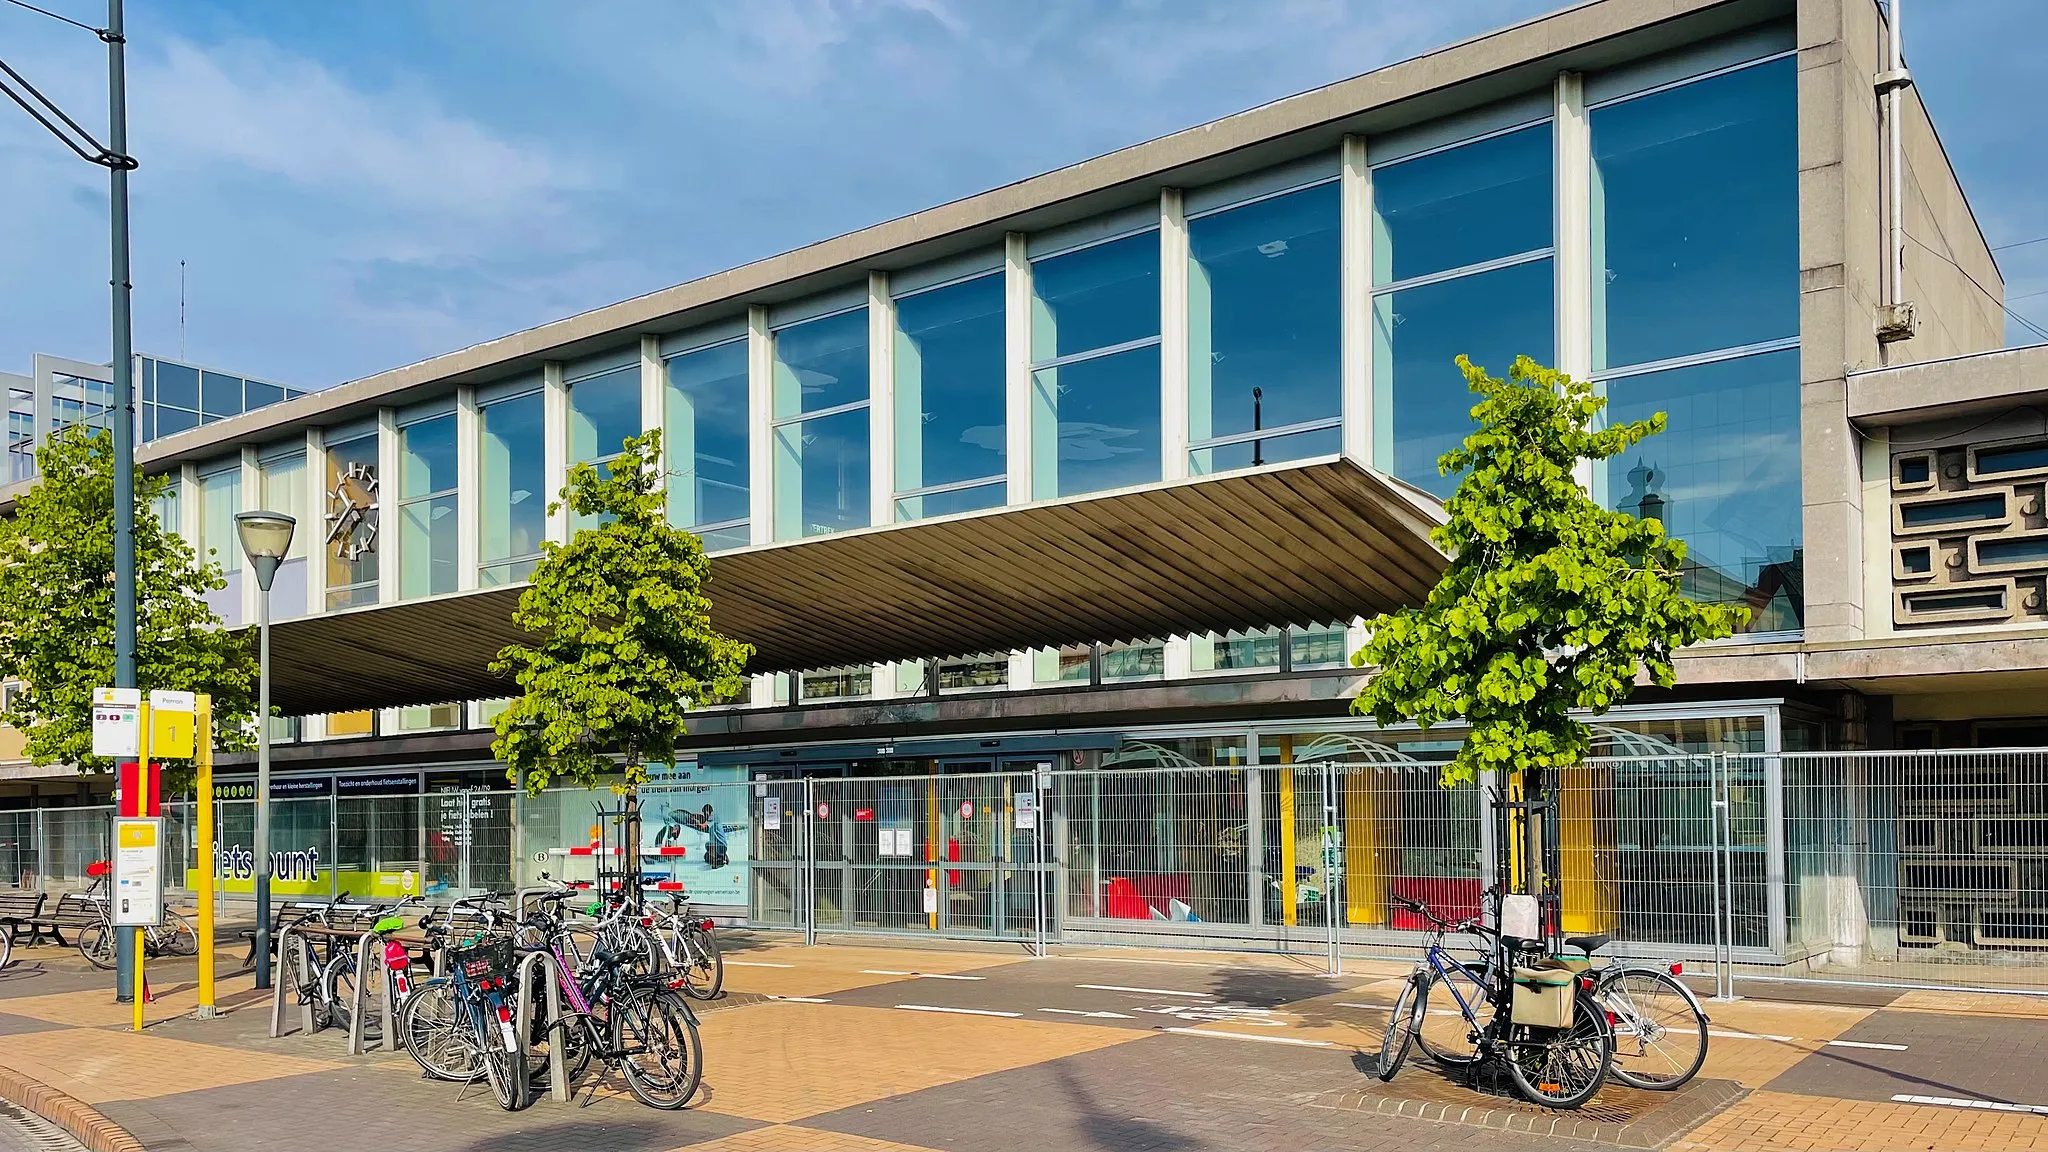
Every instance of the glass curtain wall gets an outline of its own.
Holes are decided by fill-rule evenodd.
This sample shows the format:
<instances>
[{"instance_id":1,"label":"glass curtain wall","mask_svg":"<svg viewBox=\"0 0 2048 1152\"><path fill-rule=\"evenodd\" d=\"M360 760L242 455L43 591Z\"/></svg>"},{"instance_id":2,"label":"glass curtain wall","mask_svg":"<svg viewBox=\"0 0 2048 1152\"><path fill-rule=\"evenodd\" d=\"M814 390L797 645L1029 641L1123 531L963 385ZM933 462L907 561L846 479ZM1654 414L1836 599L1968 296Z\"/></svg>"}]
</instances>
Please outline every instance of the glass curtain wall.
<instances>
[{"instance_id":1,"label":"glass curtain wall","mask_svg":"<svg viewBox=\"0 0 2048 1152\"><path fill-rule=\"evenodd\" d=\"M456 493L456 416L451 412L406 424L400 428L400 597L408 598L452 592L459 588L458 569L459 520Z\"/></svg>"},{"instance_id":2,"label":"glass curtain wall","mask_svg":"<svg viewBox=\"0 0 2048 1152\"><path fill-rule=\"evenodd\" d=\"M638 362L568 382L569 465L588 462L598 466L602 474L609 475L610 463L622 453L624 441L643 432L640 369ZM572 517L572 532L600 524L597 517Z\"/></svg>"},{"instance_id":3,"label":"glass curtain wall","mask_svg":"<svg viewBox=\"0 0 2048 1152\"><path fill-rule=\"evenodd\" d=\"M330 610L378 601L379 502L378 437L375 431L327 446L325 483L327 524L322 525L327 567L326 606Z\"/></svg>"},{"instance_id":4,"label":"glass curtain wall","mask_svg":"<svg viewBox=\"0 0 2048 1152\"><path fill-rule=\"evenodd\" d=\"M667 505L671 523L695 530L709 552L750 544L749 503L749 398L747 341L743 338L669 356L665 362L664 452L667 464Z\"/></svg>"},{"instance_id":5,"label":"glass curtain wall","mask_svg":"<svg viewBox=\"0 0 2048 1152\"><path fill-rule=\"evenodd\" d=\"M490 586L518 583L531 576L546 536L546 506L549 501L544 478L544 398L539 389L520 395L493 400L479 405L479 584Z\"/></svg>"},{"instance_id":6,"label":"glass curtain wall","mask_svg":"<svg viewBox=\"0 0 2048 1152\"><path fill-rule=\"evenodd\" d=\"M1611 507L1659 520L1688 543L1684 590L1702 600L1748 606L1751 632L1794 631L1803 626L1799 412L1796 64L1790 55L1594 108L1589 112L1594 158L1592 186L1594 367L1609 402L1607 420L1630 421L1668 412L1668 428L1596 473L1596 496Z\"/></svg>"},{"instance_id":7,"label":"glass curtain wall","mask_svg":"<svg viewBox=\"0 0 2048 1152\"><path fill-rule=\"evenodd\" d=\"M240 590L242 555L235 524L235 516L241 509L241 488L240 465L238 460L198 476L198 491L200 503L199 538L194 544L200 560L218 564L226 582L226 588L205 593L205 601L223 621L231 626L240 623Z\"/></svg>"},{"instance_id":8,"label":"glass curtain wall","mask_svg":"<svg viewBox=\"0 0 2048 1152\"><path fill-rule=\"evenodd\" d=\"M774 539L790 540L868 526L871 519L869 421L870 398L868 309L864 306L783 327L773 331L772 431L774 488Z\"/></svg>"},{"instance_id":9,"label":"glass curtain wall","mask_svg":"<svg viewBox=\"0 0 2048 1152\"><path fill-rule=\"evenodd\" d=\"M259 458L258 508L291 515L298 523L285 559L273 577L271 596L271 610L274 617L289 617L308 611L306 558L311 546L308 540L324 538L324 524L306 522L308 503L306 457L303 447L294 447Z\"/></svg>"},{"instance_id":10,"label":"glass curtain wall","mask_svg":"<svg viewBox=\"0 0 2048 1152\"><path fill-rule=\"evenodd\" d=\"M180 505L181 478L173 473L168 479L168 484L162 493L151 502L151 510L159 525L166 531L173 534L180 534Z\"/></svg>"},{"instance_id":11,"label":"glass curtain wall","mask_svg":"<svg viewBox=\"0 0 2048 1152\"><path fill-rule=\"evenodd\" d=\"M1336 179L1189 218L1188 332L1190 472L1202 474L1338 452L1341 446L1341 207Z\"/></svg>"},{"instance_id":12,"label":"glass curtain wall","mask_svg":"<svg viewBox=\"0 0 2048 1152\"><path fill-rule=\"evenodd\" d=\"M1030 329L1033 499L1049 499L1158 481L1161 473L1160 249L1157 228L1032 262L1032 298Z\"/></svg>"},{"instance_id":13,"label":"glass curtain wall","mask_svg":"<svg viewBox=\"0 0 2048 1152\"><path fill-rule=\"evenodd\" d=\"M1004 365L1005 291L1002 272L897 297L894 353L895 453L895 519L905 520L992 507L1006 499L1006 426Z\"/></svg>"},{"instance_id":14,"label":"glass curtain wall","mask_svg":"<svg viewBox=\"0 0 2048 1152\"><path fill-rule=\"evenodd\" d=\"M1442 498L1454 491L1459 477L1439 474L1438 458L1461 443L1472 427L1471 410L1476 400L1453 361L1462 353L1497 377L1505 377L1515 357L1525 354L1546 365L1553 363L1555 342L1553 253L1552 128L1547 121L1375 167L1372 172L1374 458L1379 467Z\"/></svg>"}]
</instances>

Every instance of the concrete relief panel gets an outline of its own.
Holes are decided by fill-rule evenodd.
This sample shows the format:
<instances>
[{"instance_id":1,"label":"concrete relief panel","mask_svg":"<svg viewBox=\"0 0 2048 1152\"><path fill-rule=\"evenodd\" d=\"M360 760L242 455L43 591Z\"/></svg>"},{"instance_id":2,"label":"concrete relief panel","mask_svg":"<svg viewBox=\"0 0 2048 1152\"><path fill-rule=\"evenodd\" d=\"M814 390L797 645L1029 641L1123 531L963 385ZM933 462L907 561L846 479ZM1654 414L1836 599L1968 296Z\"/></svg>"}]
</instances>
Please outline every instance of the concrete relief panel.
<instances>
[{"instance_id":1,"label":"concrete relief panel","mask_svg":"<svg viewBox=\"0 0 2048 1152\"><path fill-rule=\"evenodd\" d=\"M2048 481L2048 437L2029 438L1895 450L1890 468L1894 623L1902 627L2048 620Z\"/></svg>"}]
</instances>

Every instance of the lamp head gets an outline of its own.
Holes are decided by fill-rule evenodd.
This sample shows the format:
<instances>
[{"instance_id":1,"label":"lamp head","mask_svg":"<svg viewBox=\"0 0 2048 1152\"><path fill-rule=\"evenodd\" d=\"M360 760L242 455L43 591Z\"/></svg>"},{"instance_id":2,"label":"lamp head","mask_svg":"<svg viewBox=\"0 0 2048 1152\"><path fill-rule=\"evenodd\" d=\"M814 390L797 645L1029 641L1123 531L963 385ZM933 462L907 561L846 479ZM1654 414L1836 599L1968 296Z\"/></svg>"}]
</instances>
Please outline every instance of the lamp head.
<instances>
[{"instance_id":1,"label":"lamp head","mask_svg":"<svg viewBox=\"0 0 2048 1152\"><path fill-rule=\"evenodd\" d=\"M295 531L296 520L288 514L269 511L249 511L236 514L237 533L242 549L254 568L259 586L266 593L270 590L274 574L288 551Z\"/></svg>"}]
</instances>

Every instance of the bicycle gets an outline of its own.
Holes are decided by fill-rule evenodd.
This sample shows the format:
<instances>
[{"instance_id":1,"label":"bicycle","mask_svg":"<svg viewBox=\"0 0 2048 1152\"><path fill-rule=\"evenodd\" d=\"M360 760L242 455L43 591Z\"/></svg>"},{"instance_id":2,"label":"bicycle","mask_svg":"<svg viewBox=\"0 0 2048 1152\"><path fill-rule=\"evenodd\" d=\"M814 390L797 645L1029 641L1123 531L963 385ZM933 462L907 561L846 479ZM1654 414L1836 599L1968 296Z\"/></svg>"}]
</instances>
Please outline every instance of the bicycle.
<instances>
[{"instance_id":1,"label":"bicycle","mask_svg":"<svg viewBox=\"0 0 2048 1152\"><path fill-rule=\"evenodd\" d=\"M1674 963L1659 967L1623 962L1600 968L1591 995L1611 1019L1616 1042L1610 1073L1627 1086L1654 1091L1673 1091L1689 1082L1699 1072L1707 1055L1709 1019L1691 990L1678 979L1683 965ZM1580 951L1589 964L1594 953L1612 942L1606 933L1565 938L1564 944Z\"/></svg>"},{"instance_id":2,"label":"bicycle","mask_svg":"<svg viewBox=\"0 0 2048 1152\"><path fill-rule=\"evenodd\" d=\"M1519 1092L1534 1104L1559 1109L1577 1108L1593 1097L1605 1081L1613 1050L1613 1032L1605 1012L1591 997L1592 978L1554 969L1513 967L1511 961L1535 949L1514 945L1475 916L1449 923L1418 901L1397 896L1396 903L1432 924L1432 940L1400 992L1382 1040L1378 1069L1381 1080L1392 1080L1430 1017L1429 998L1438 988L1449 992L1465 1034L1459 1039L1453 1024L1422 1043L1425 1053L1446 1070L1475 1069L1491 1060L1503 1064ZM1532 992L1524 1015L1534 1015L1545 997L1569 998L1561 1027L1517 1021L1514 988L1519 983ZM1484 963L1457 960L1443 945L1451 932L1470 933L1492 940Z\"/></svg>"},{"instance_id":3,"label":"bicycle","mask_svg":"<svg viewBox=\"0 0 2048 1152\"><path fill-rule=\"evenodd\" d=\"M111 864L101 861L89 865L87 871L93 882L76 897L91 905L96 919L74 932L74 943L81 955L96 968L109 971L116 966L118 929L113 925L111 907L106 893ZM165 955L197 956L199 945L196 931L182 915L168 908L163 908L161 924L141 928L146 957L154 958Z\"/></svg>"},{"instance_id":4,"label":"bicycle","mask_svg":"<svg viewBox=\"0 0 2048 1152\"><path fill-rule=\"evenodd\" d=\"M702 1000L716 999L722 988L724 962L709 919L693 917L690 903L680 894L671 894L669 911L653 913L652 935L663 953L664 966L677 973L676 985L688 996Z\"/></svg>"},{"instance_id":5,"label":"bicycle","mask_svg":"<svg viewBox=\"0 0 2048 1152\"><path fill-rule=\"evenodd\" d=\"M449 974L459 1019L463 1023L500 1107L507 1111L519 1111L530 1102L526 1044L516 1029L516 1004L509 984L513 977L515 953L510 935L475 938L449 953Z\"/></svg>"}]
</instances>

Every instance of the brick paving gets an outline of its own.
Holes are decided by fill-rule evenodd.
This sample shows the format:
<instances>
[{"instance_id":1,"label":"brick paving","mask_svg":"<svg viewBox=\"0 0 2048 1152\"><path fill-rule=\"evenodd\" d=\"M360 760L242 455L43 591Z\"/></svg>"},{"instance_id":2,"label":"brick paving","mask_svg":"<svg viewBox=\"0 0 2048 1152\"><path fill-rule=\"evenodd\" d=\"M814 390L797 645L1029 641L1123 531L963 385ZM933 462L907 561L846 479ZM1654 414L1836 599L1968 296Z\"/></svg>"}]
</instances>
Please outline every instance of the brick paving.
<instances>
[{"instance_id":1,"label":"brick paving","mask_svg":"<svg viewBox=\"0 0 2048 1152\"><path fill-rule=\"evenodd\" d=\"M1400 980L1398 965L1356 965L1335 981L1297 960L1094 952L1037 961L1005 948L898 948L862 942L806 948L783 938L734 936L727 979L735 1001L781 997L704 1014L705 1091L682 1113L643 1109L614 1082L562 1105L543 1098L521 1113L500 1112L486 1090L426 1081L402 1054L346 1055L341 1033L269 1039L267 1004L244 973L221 980L222 1019L196 1021L190 961L151 964L157 992L144 1035L126 1032L130 1009L111 1001L108 976L55 949L30 949L0 977L0 1065L98 1109L154 1150L197 1148L235 1152L303 1147L309 1131L347 1133L349 1146L399 1152L596 1147L634 1151L980 1152L1028 1145L1045 1152L1295 1146L1322 1149L1586 1150L1595 1144L1359 1108L1388 1092L1404 1100L1504 1104L1442 1077L1420 1058L1389 1088L1370 1076L1369 1058ZM1568 1129L1582 1134L1668 1114L1693 1127L1665 1146L1686 1151L2048 1149L2048 1115L1896 1102L1893 1094L2041 1104L2041 1004L2014 999L1917 992L1824 1005L1752 1000L1708 1006L1716 1032L1704 1075L1726 1085L1701 1107L1658 1110L1669 1098L1611 1088ZM1741 1090L1749 1095L1700 1122L1701 1112ZM1831 1039L1905 1049L1827 1045Z\"/></svg>"}]
</instances>

